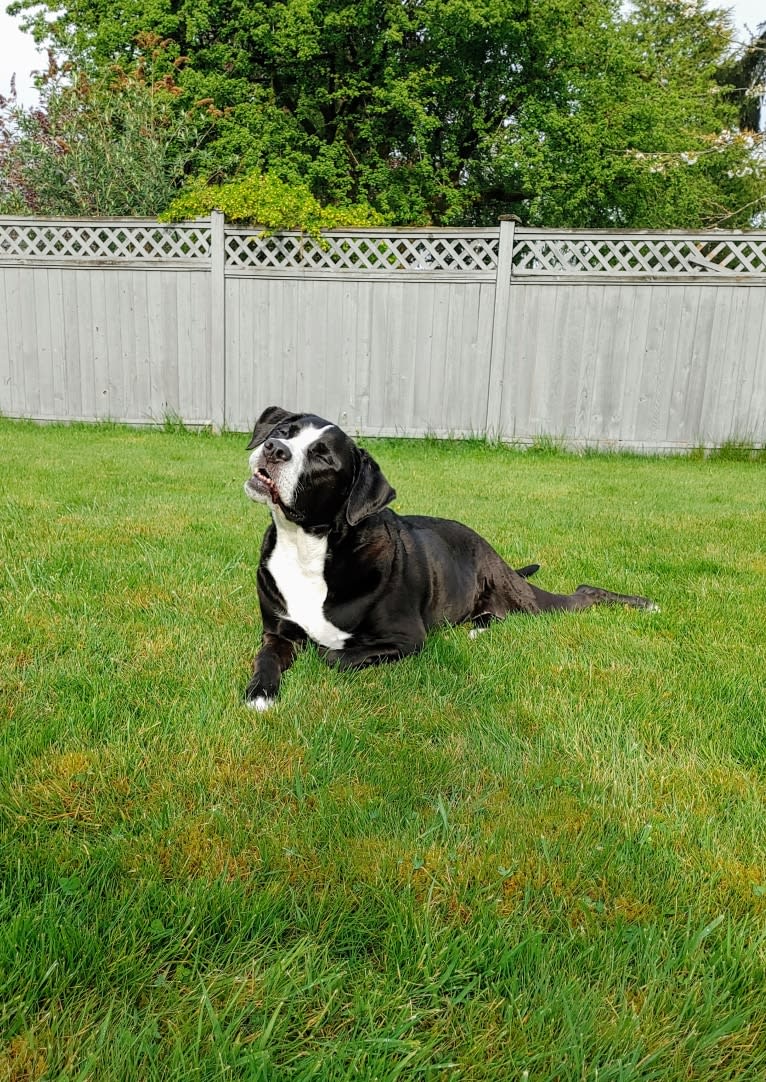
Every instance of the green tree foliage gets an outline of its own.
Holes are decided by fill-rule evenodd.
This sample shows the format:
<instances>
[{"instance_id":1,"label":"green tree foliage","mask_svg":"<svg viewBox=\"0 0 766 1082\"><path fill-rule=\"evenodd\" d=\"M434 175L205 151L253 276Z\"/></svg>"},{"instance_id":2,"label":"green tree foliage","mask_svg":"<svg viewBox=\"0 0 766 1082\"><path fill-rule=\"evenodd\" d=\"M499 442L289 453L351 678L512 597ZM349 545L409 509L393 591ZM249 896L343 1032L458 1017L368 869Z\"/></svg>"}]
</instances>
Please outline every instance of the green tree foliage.
<instances>
[{"instance_id":1,"label":"green tree foliage","mask_svg":"<svg viewBox=\"0 0 766 1082\"><path fill-rule=\"evenodd\" d=\"M716 77L732 36L726 15L689 0L635 0L628 15L617 24L618 33L604 20L562 29L555 24L552 4L535 16L549 21L548 86L524 98L508 138L497 140L495 169L521 178L519 185L531 193L522 214L530 222L562 227L613 226L652 228L747 225L766 192L766 175L758 168L758 134L737 129L737 110Z\"/></svg>"},{"instance_id":2,"label":"green tree foliage","mask_svg":"<svg viewBox=\"0 0 766 1082\"><path fill-rule=\"evenodd\" d=\"M625 13L615 0L289 0L17 0L12 10L24 9L37 37L88 70L135 63L140 35L149 31L168 42L164 63L177 65L178 109L208 101L213 115L211 133L194 157L191 172L213 184L265 176L308 191L321 205L374 207L388 222L482 224L512 211L531 224L574 226L692 227L719 224L745 226L762 203L766 182L759 168L755 134L739 130L737 109L720 74L732 46L729 17L694 0L638 0Z\"/></svg>"}]
</instances>

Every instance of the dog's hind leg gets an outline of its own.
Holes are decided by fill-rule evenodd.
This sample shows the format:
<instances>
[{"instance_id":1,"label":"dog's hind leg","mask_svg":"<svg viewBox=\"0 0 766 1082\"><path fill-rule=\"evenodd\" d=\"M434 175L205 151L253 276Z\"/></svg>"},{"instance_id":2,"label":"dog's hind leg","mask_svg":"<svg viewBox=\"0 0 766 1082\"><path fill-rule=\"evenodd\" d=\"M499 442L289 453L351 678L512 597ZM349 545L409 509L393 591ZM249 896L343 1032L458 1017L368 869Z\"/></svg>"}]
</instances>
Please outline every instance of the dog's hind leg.
<instances>
[{"instance_id":1,"label":"dog's hind leg","mask_svg":"<svg viewBox=\"0 0 766 1082\"><path fill-rule=\"evenodd\" d=\"M658 606L650 599L640 596L619 594L606 589L582 584L572 593L567 595L551 593L530 585L529 589L534 593L538 612L559 610L570 611L579 611L597 605L624 605L649 611L658 611Z\"/></svg>"},{"instance_id":2,"label":"dog's hind leg","mask_svg":"<svg viewBox=\"0 0 766 1082\"><path fill-rule=\"evenodd\" d=\"M484 625L493 617L501 619L511 612L521 612L531 614L556 610L577 611L601 604L614 605L624 605L657 612L657 605L646 597L619 594L602 588L582 584L571 594L552 593L533 585L524 577L499 560L492 569L492 580L486 581L475 610L474 622L479 626Z\"/></svg>"},{"instance_id":3,"label":"dog's hind leg","mask_svg":"<svg viewBox=\"0 0 766 1082\"><path fill-rule=\"evenodd\" d=\"M625 595L613 592L603 588L580 584L573 594L569 595L570 607L575 610L601 604L606 605L624 605L649 611L659 611L659 606L649 598L637 595Z\"/></svg>"}]
</instances>

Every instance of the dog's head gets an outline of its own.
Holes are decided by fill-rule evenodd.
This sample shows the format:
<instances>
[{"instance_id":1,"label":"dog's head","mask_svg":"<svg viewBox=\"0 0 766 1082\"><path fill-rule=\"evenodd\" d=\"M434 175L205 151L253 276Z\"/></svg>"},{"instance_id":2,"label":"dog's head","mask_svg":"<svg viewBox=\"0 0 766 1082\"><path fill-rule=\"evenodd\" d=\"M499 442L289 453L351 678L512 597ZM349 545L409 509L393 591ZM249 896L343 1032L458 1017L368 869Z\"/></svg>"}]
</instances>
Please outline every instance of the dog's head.
<instances>
[{"instance_id":1,"label":"dog's head","mask_svg":"<svg viewBox=\"0 0 766 1082\"><path fill-rule=\"evenodd\" d=\"M291 521L307 529L328 529L340 520L352 526L384 507L395 497L395 493L375 461L337 426L312 414L289 412L273 405L266 409L257 420L248 448L252 452L249 460L251 475L244 487L249 498L265 504Z\"/></svg>"}]
</instances>

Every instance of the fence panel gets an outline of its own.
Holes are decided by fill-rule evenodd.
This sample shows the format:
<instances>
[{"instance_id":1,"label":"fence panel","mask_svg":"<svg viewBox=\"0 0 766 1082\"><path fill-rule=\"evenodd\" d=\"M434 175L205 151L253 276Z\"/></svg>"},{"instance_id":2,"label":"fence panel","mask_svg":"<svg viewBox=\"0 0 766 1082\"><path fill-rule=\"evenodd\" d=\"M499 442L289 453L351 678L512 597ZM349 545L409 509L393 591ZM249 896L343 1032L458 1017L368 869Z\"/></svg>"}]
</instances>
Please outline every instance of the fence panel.
<instances>
[{"instance_id":1,"label":"fence panel","mask_svg":"<svg viewBox=\"0 0 766 1082\"><path fill-rule=\"evenodd\" d=\"M764 443L766 431L766 235L580 232L576 233L517 229L512 264L509 328L501 364L502 386L498 428L502 436L527 441L543 435L561 438L569 444L657 450L719 445L729 439Z\"/></svg>"},{"instance_id":2,"label":"fence panel","mask_svg":"<svg viewBox=\"0 0 766 1082\"><path fill-rule=\"evenodd\" d=\"M493 284L414 281L404 277L398 280L241 277L226 280L226 421L234 429L247 428L261 409L271 403L316 412L361 433L411 435L480 433L485 430L488 387L488 358L492 324Z\"/></svg>"},{"instance_id":3,"label":"fence panel","mask_svg":"<svg viewBox=\"0 0 766 1082\"><path fill-rule=\"evenodd\" d=\"M0 222L0 309L5 315L5 331L0 330L0 412L43 420L114 420L140 424L160 422L170 414L195 425L211 422L209 225L175 228L151 222L75 221L29 222L3 218Z\"/></svg>"},{"instance_id":4,"label":"fence panel","mask_svg":"<svg viewBox=\"0 0 766 1082\"><path fill-rule=\"evenodd\" d=\"M719 444L730 439L764 441L766 406L766 288L757 287L668 284L558 284L554 287L541 283L518 283L511 291L511 326L524 330L507 338L504 365L499 431L506 437L527 440L543 435L560 437L575 445L621 446L656 450Z\"/></svg>"},{"instance_id":5,"label":"fence panel","mask_svg":"<svg viewBox=\"0 0 766 1082\"><path fill-rule=\"evenodd\" d=\"M473 434L485 432L498 240L497 231L412 230L405 234L377 229L330 233L319 240L295 234L265 237L248 230L226 230L226 359L227 423L234 428L248 427L261 408L273 402L297 409L310 409L357 432L377 435Z\"/></svg>"},{"instance_id":6,"label":"fence panel","mask_svg":"<svg viewBox=\"0 0 766 1082\"><path fill-rule=\"evenodd\" d=\"M43 420L116 420L132 423L160 422L170 414L194 424L210 424L209 285L205 276L189 271L128 269L27 266L19 268L0 267L0 305L7 313L5 336L0 332L0 413Z\"/></svg>"}]
</instances>

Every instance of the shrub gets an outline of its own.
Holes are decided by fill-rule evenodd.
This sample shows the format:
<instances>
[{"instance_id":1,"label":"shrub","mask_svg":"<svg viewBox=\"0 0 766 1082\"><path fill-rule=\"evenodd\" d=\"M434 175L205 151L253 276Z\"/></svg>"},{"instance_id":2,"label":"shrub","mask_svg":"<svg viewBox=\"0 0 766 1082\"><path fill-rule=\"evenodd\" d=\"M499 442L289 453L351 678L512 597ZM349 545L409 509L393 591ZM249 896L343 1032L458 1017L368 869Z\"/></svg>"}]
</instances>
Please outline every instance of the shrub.
<instances>
[{"instance_id":1,"label":"shrub","mask_svg":"<svg viewBox=\"0 0 766 1082\"><path fill-rule=\"evenodd\" d=\"M297 229L317 236L322 229L341 227L363 227L383 224L385 218L366 204L353 204L345 206L322 206L305 184L288 184L268 173L251 172L241 179L211 186L201 178L192 183L172 201L162 216L162 220L178 220L205 216L215 209L222 211L229 221L257 225L269 231Z\"/></svg>"},{"instance_id":2,"label":"shrub","mask_svg":"<svg viewBox=\"0 0 766 1082\"><path fill-rule=\"evenodd\" d=\"M140 57L130 70L115 67L93 78L84 69L58 65L52 57L40 83L40 105L27 110L18 104L15 93L0 99L0 211L44 215L125 215L154 216L166 207L182 182L193 154L212 122L204 101L189 108L179 107L180 89L175 81L172 66L164 62L163 43L148 35L142 44L149 49L149 57Z\"/></svg>"}]
</instances>

